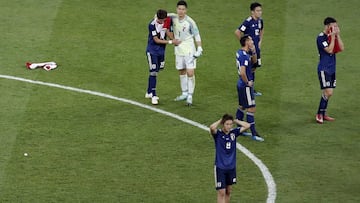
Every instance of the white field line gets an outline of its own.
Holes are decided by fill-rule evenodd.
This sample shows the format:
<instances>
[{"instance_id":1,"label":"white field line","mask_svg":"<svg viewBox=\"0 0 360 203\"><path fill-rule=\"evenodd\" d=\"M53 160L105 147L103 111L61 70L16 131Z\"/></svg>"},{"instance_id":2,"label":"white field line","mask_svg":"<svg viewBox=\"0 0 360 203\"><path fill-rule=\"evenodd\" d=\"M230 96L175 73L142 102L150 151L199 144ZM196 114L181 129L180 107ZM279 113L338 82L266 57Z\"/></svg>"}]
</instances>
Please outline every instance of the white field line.
<instances>
[{"instance_id":1,"label":"white field line","mask_svg":"<svg viewBox=\"0 0 360 203\"><path fill-rule=\"evenodd\" d=\"M130 104L156 112L176 119L209 132L209 128L207 126L191 120L170 112L165 111L148 105L144 104L131 100L117 97L111 95L98 92L71 87L57 84L44 82L40 81L31 80L7 75L1 75L0 73L0 78L4 78L7 79L20 81L24 82L52 87L88 94L102 97L119 101ZM268 194L266 202L269 203L274 203L277 195L276 192L276 185L272 176L268 168L264 165L262 161L258 158L246 148L239 143L237 143L237 149L239 150L255 163L260 170L265 180L268 190Z\"/></svg>"}]
</instances>

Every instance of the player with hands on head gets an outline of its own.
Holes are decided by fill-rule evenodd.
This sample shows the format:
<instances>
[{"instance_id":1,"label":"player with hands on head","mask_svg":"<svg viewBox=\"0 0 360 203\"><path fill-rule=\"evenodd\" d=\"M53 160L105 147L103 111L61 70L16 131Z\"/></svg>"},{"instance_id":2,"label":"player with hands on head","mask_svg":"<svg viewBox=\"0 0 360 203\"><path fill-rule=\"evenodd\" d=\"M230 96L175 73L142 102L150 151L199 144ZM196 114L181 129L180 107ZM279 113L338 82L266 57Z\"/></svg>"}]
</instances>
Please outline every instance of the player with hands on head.
<instances>
[{"instance_id":1,"label":"player with hands on head","mask_svg":"<svg viewBox=\"0 0 360 203\"><path fill-rule=\"evenodd\" d=\"M335 119L331 117L326 114L328 103L330 98L333 94L334 89L336 86L336 53L340 52L344 50L344 44L340 36L340 30L336 20L332 17L328 17L324 19L324 30L318 35L316 40L317 44L318 51L320 58L317 69L319 82L320 82L320 89L322 90L322 94L320 100L318 111L315 118L317 123L321 124L325 121L334 121Z\"/></svg>"},{"instance_id":2,"label":"player with hands on head","mask_svg":"<svg viewBox=\"0 0 360 203\"><path fill-rule=\"evenodd\" d=\"M169 32L170 24L169 20L172 20L169 18L167 18L167 11L159 9L156 14L155 18L151 20L148 26L149 33L148 36L148 41L146 51L147 58L149 66L149 71L148 86L147 91L144 98L151 98L151 104L157 105L159 101L159 97L157 95L156 90L157 76L160 70L164 68L165 64L165 49L167 44L179 45L180 41L176 39L170 40L166 40L166 34L170 35Z\"/></svg>"},{"instance_id":3,"label":"player with hands on head","mask_svg":"<svg viewBox=\"0 0 360 203\"><path fill-rule=\"evenodd\" d=\"M232 185L236 183L236 139L241 133L245 131L250 127L249 123L235 119L230 114L224 114L222 118L210 125L210 132L213 137L215 144L215 164L214 168L216 188L217 192L217 203L226 203L230 202L230 197L232 189ZM222 125L220 129L218 129L218 125ZM235 123L238 127L234 128Z\"/></svg>"}]
</instances>

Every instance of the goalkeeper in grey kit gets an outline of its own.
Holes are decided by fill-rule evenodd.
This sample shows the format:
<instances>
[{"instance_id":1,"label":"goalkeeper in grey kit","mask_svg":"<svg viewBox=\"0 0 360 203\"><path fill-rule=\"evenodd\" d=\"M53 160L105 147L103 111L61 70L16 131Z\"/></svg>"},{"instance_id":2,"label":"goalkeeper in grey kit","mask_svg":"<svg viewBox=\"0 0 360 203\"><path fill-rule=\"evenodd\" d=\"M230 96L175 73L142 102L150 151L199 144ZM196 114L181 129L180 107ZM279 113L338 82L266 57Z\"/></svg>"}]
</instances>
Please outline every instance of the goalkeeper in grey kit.
<instances>
[{"instance_id":1,"label":"goalkeeper in grey kit","mask_svg":"<svg viewBox=\"0 0 360 203\"><path fill-rule=\"evenodd\" d=\"M182 0L177 3L177 14L168 14L172 19L172 26L175 40L176 39L182 42L177 46L175 46L176 64L176 69L179 71L180 83L182 94L174 99L177 101L181 101L186 100L187 105L192 105L193 101L193 97L195 86L195 79L196 59L201 56L203 51L202 46L199 30L194 20L186 14L187 10L187 2Z\"/></svg>"}]
</instances>

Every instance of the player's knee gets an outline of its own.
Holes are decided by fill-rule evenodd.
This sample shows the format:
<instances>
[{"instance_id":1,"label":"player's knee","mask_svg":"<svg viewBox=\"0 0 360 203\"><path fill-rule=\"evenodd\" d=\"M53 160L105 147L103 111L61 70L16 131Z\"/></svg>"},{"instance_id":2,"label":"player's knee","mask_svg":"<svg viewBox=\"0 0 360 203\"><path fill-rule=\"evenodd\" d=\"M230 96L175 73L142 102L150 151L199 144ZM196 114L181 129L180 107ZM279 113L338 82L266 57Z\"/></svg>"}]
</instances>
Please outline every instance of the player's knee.
<instances>
[{"instance_id":1,"label":"player's knee","mask_svg":"<svg viewBox=\"0 0 360 203\"><path fill-rule=\"evenodd\" d=\"M187 69L186 72L188 76L189 77L193 77L195 73L195 70L193 69Z\"/></svg>"},{"instance_id":2,"label":"player's knee","mask_svg":"<svg viewBox=\"0 0 360 203\"><path fill-rule=\"evenodd\" d=\"M179 72L180 75L185 75L186 73L186 69L180 69Z\"/></svg>"},{"instance_id":3,"label":"player's knee","mask_svg":"<svg viewBox=\"0 0 360 203\"><path fill-rule=\"evenodd\" d=\"M218 190L218 196L223 197L225 197L226 193L226 190L225 189L222 189Z\"/></svg>"},{"instance_id":4,"label":"player's knee","mask_svg":"<svg viewBox=\"0 0 360 203\"><path fill-rule=\"evenodd\" d=\"M150 72L150 76L153 76L155 77L159 74L156 72Z\"/></svg>"},{"instance_id":5,"label":"player's knee","mask_svg":"<svg viewBox=\"0 0 360 203\"><path fill-rule=\"evenodd\" d=\"M229 185L226 189L226 195L229 196L230 195L232 191L232 187L230 186Z\"/></svg>"},{"instance_id":6,"label":"player's knee","mask_svg":"<svg viewBox=\"0 0 360 203\"><path fill-rule=\"evenodd\" d=\"M256 111L256 107L250 107L252 108L248 108L247 111L251 113L255 113Z\"/></svg>"},{"instance_id":7,"label":"player's knee","mask_svg":"<svg viewBox=\"0 0 360 203\"><path fill-rule=\"evenodd\" d=\"M325 89L324 91L324 95L328 98L327 99L331 97L333 94L333 89L332 89L328 88L330 89Z\"/></svg>"}]
</instances>

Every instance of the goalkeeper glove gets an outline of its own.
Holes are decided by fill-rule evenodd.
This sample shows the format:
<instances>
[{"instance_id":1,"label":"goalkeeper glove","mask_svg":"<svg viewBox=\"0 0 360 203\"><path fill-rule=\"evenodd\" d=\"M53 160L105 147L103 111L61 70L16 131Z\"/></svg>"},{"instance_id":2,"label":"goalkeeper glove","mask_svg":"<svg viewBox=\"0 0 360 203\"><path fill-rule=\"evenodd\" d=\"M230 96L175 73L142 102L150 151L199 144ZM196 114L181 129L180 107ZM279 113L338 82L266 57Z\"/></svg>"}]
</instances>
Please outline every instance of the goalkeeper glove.
<instances>
[{"instance_id":1,"label":"goalkeeper glove","mask_svg":"<svg viewBox=\"0 0 360 203\"><path fill-rule=\"evenodd\" d=\"M197 58L201 56L202 54L203 49L201 48L203 47L199 46L198 45L197 50L194 55L195 58Z\"/></svg>"}]
</instances>

